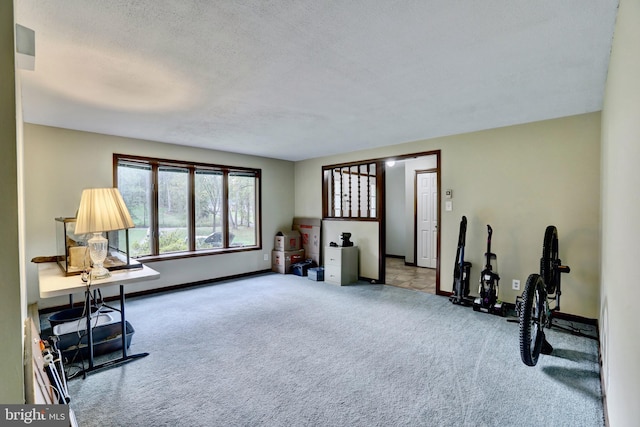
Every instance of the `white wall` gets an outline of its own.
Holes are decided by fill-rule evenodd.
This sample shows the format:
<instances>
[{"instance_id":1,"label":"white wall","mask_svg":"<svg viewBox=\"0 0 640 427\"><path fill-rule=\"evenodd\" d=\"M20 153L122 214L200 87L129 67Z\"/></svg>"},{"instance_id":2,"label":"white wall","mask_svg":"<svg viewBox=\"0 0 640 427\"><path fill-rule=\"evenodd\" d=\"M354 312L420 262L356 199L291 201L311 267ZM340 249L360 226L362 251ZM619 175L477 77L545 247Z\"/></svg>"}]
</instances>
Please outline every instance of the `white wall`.
<instances>
[{"instance_id":1,"label":"white wall","mask_svg":"<svg viewBox=\"0 0 640 427\"><path fill-rule=\"evenodd\" d=\"M454 265L460 217L465 214L469 221L467 235L467 259L473 263L471 277L479 277L486 248L486 224L491 224L494 230L492 251L498 256L498 272L501 276L500 298L511 303L520 292L511 290L511 279L519 279L523 284L530 273L538 272L544 230L549 223L559 227L561 259L572 267L572 273L563 277L563 312L593 318L599 316L600 244L600 113L591 113L577 116L389 146L382 148L295 162L295 216L316 217L322 216L322 166L368 159L384 158L441 149L441 189L453 189L453 211L440 213L442 290L449 290L451 281L448 277ZM377 266L377 241L361 253L361 263Z\"/></svg>"},{"instance_id":2,"label":"white wall","mask_svg":"<svg viewBox=\"0 0 640 427\"><path fill-rule=\"evenodd\" d=\"M600 309L600 335L603 370L603 379L610 425L615 427L636 426L640 417L640 362L640 331L638 319L638 303L640 299L640 286L638 282L637 266L640 259L640 199L638 187L640 180L640 119L640 58L638 47L640 40L640 3L636 0L621 0L619 8L608 74L602 120L602 283Z\"/></svg>"},{"instance_id":3,"label":"white wall","mask_svg":"<svg viewBox=\"0 0 640 427\"><path fill-rule=\"evenodd\" d=\"M386 212L386 255L400 256L405 257L405 249L407 238L404 225L406 193L405 182L405 162L399 161L392 167L386 166L385 172L386 182L385 190L386 194L385 206Z\"/></svg>"},{"instance_id":4,"label":"white wall","mask_svg":"<svg viewBox=\"0 0 640 427\"><path fill-rule=\"evenodd\" d=\"M365 222L361 221L337 220L324 220L322 223L322 241L324 246L328 246L332 241L340 245L340 235L344 232L348 232L353 233L350 240L358 247L359 257L359 276L371 279L378 280L378 250L379 232L378 223L370 221Z\"/></svg>"},{"instance_id":5,"label":"white wall","mask_svg":"<svg viewBox=\"0 0 640 427\"><path fill-rule=\"evenodd\" d=\"M25 128L25 191L27 259L55 254L56 247L55 224L54 217L75 217L82 189L93 187L107 187L113 185L113 153L120 153L152 157L256 168L262 169L262 250L147 263L162 274L158 280L132 285L126 289L130 292L213 279L233 275L270 269L274 235L280 229L290 229L293 216L293 166L292 162L193 148L161 143L27 124ZM30 263L27 267L28 302L38 301L41 308L63 304L69 300L62 298L40 299L38 291L37 266ZM265 253L270 259L264 261Z\"/></svg>"},{"instance_id":6,"label":"white wall","mask_svg":"<svg viewBox=\"0 0 640 427\"><path fill-rule=\"evenodd\" d=\"M21 298L21 288L19 243L17 140L17 120L20 116L16 102L15 88L14 47L14 17L12 1L1 1L0 6L0 77L0 141L0 180L2 187L0 202L0 242L0 272L0 337L0 403L24 403L23 345L23 313L27 310Z\"/></svg>"}]
</instances>

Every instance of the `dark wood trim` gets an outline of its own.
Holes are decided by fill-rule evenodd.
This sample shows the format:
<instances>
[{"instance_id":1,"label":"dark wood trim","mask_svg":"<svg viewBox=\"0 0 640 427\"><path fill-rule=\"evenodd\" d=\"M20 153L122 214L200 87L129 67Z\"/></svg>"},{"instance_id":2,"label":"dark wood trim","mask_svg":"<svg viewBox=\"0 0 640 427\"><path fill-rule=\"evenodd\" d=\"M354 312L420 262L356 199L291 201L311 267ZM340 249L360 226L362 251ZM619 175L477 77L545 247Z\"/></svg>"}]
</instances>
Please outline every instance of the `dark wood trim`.
<instances>
[{"instance_id":1,"label":"dark wood trim","mask_svg":"<svg viewBox=\"0 0 640 427\"><path fill-rule=\"evenodd\" d=\"M189 245L188 250L191 251L196 251L196 232L195 230L196 226L195 209L196 211L195 194L195 166L191 166L187 169L189 170L188 185L188 206L187 210L188 240Z\"/></svg>"},{"instance_id":2,"label":"dark wood trim","mask_svg":"<svg viewBox=\"0 0 640 427\"><path fill-rule=\"evenodd\" d=\"M146 156L131 155L119 153L114 153L114 167L117 166L118 160L128 160L133 162L137 161L144 164L148 164L149 162L153 162L164 165L186 168L190 166L194 166L204 168L218 169L230 171L242 171L253 172L260 169L248 167L224 165L192 161L158 158Z\"/></svg>"},{"instance_id":3,"label":"dark wood trim","mask_svg":"<svg viewBox=\"0 0 640 427\"><path fill-rule=\"evenodd\" d=\"M437 203L438 221L438 231L436 237L437 241L437 245L436 252L437 250L436 267L436 295L442 295L440 278L441 276L441 237L442 211L441 206L442 194L441 183L442 179L441 160L441 151L437 149L436 159L437 181L437 185L438 199ZM446 293L449 295L451 293Z\"/></svg>"},{"instance_id":4,"label":"dark wood trim","mask_svg":"<svg viewBox=\"0 0 640 427\"><path fill-rule=\"evenodd\" d=\"M250 246L220 249L200 250L193 252L179 252L145 256L136 258L136 260L143 263L148 262L154 262L172 260L198 257L205 256L213 256L232 253L254 251L263 249L259 244L255 246Z\"/></svg>"},{"instance_id":5,"label":"dark wood trim","mask_svg":"<svg viewBox=\"0 0 640 427\"><path fill-rule=\"evenodd\" d=\"M324 213L329 211L329 209L333 209L333 201L331 201L331 205L329 204L328 195L328 188L330 188L329 182L332 178L332 174L331 170L326 170L323 168L321 168L322 180L321 178L322 188L322 217L326 216Z\"/></svg>"},{"instance_id":6,"label":"dark wood trim","mask_svg":"<svg viewBox=\"0 0 640 427\"><path fill-rule=\"evenodd\" d=\"M257 220L256 225L255 235L257 247L261 251L263 246L262 244L263 240L262 229L262 185L261 170L258 170L257 174L256 181L257 186L256 191L258 191L255 210L256 209Z\"/></svg>"},{"instance_id":7,"label":"dark wood trim","mask_svg":"<svg viewBox=\"0 0 640 427\"><path fill-rule=\"evenodd\" d=\"M229 245L229 213L228 209L229 199L229 178L228 173L223 173L222 178L223 183L222 186L222 197L223 201L222 206L221 220L222 234L222 246L226 249Z\"/></svg>"},{"instance_id":8,"label":"dark wood trim","mask_svg":"<svg viewBox=\"0 0 640 427\"><path fill-rule=\"evenodd\" d=\"M553 318L561 319L563 320L595 326L599 337L599 332L598 328L599 328L598 320L575 315L558 311L554 311L553 314Z\"/></svg>"},{"instance_id":9,"label":"dark wood trim","mask_svg":"<svg viewBox=\"0 0 640 427\"><path fill-rule=\"evenodd\" d=\"M400 160L404 160L408 159L425 157L437 155L439 159L441 153L441 149L436 149L438 150L433 150L422 152L411 153L399 155L392 156L388 156L382 159L383 161L392 160L392 159L397 161ZM437 165L438 170L441 164L438 160Z\"/></svg>"},{"instance_id":10,"label":"dark wood trim","mask_svg":"<svg viewBox=\"0 0 640 427\"><path fill-rule=\"evenodd\" d=\"M380 283L385 283L386 279L386 262L385 257L381 255L386 253L386 193L385 189L386 183L386 169L384 166L384 160L377 160L376 165L376 217L378 221L379 232L378 247L378 275Z\"/></svg>"},{"instance_id":11,"label":"dark wood trim","mask_svg":"<svg viewBox=\"0 0 640 427\"><path fill-rule=\"evenodd\" d=\"M343 217L329 217L321 219L324 221L346 221L367 222L375 222L379 221L378 219L374 218L361 218L353 217L355 218Z\"/></svg>"},{"instance_id":12,"label":"dark wood trim","mask_svg":"<svg viewBox=\"0 0 640 427\"><path fill-rule=\"evenodd\" d=\"M114 153L112 157L112 179L114 188L118 188L118 158L116 154Z\"/></svg>"},{"instance_id":13,"label":"dark wood trim","mask_svg":"<svg viewBox=\"0 0 640 427\"><path fill-rule=\"evenodd\" d=\"M378 158L372 158L374 159L360 160L355 161L326 165L322 166L323 171L324 170L333 169L340 169L345 167L356 166L364 165L372 163L375 163L384 159Z\"/></svg>"},{"instance_id":14,"label":"dark wood trim","mask_svg":"<svg viewBox=\"0 0 640 427\"><path fill-rule=\"evenodd\" d=\"M384 156L386 157L371 158L363 160L341 163L334 164L322 166L323 170L330 168L336 168L353 165L361 165L369 163L373 163L382 162L383 164L388 160L400 160L436 155L440 156L441 150L439 149L427 151L395 155Z\"/></svg>"},{"instance_id":15,"label":"dark wood trim","mask_svg":"<svg viewBox=\"0 0 640 427\"><path fill-rule=\"evenodd\" d=\"M159 201L159 194L158 196L159 188L158 171L159 165L155 162L151 164L151 180L152 184L151 193L150 231L151 229L150 242L150 250L153 255L159 252L160 245L159 240L159 217L158 213Z\"/></svg>"}]
</instances>

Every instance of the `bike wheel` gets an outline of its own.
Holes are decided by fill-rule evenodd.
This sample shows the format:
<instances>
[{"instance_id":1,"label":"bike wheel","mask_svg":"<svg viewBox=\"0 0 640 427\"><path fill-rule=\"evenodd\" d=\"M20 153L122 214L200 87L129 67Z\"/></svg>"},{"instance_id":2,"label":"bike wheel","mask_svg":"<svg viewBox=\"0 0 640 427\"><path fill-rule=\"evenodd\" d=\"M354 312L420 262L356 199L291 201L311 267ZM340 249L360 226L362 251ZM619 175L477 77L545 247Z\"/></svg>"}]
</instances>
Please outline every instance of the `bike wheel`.
<instances>
[{"instance_id":1,"label":"bike wheel","mask_svg":"<svg viewBox=\"0 0 640 427\"><path fill-rule=\"evenodd\" d=\"M519 326L520 351L522 362L529 366L536 366L544 338L544 323L543 319L544 313L545 293L544 284L540 275L536 274L532 274L528 277L523 294L522 308L520 312Z\"/></svg>"},{"instance_id":2,"label":"bike wheel","mask_svg":"<svg viewBox=\"0 0 640 427\"><path fill-rule=\"evenodd\" d=\"M545 285L548 294L554 294L558 283L558 273L556 267L558 263L559 252L558 237L556 226L551 225L546 228L544 237L542 257L540 263L540 274Z\"/></svg>"}]
</instances>

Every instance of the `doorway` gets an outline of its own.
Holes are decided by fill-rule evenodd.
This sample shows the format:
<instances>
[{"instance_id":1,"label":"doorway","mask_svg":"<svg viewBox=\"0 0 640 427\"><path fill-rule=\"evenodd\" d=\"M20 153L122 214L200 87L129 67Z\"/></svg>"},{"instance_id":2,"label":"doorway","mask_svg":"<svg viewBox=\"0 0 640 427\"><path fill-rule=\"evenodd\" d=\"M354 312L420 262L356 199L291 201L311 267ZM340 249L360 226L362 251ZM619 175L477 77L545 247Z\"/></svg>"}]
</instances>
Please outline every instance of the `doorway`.
<instances>
[{"instance_id":1,"label":"doorway","mask_svg":"<svg viewBox=\"0 0 640 427\"><path fill-rule=\"evenodd\" d=\"M383 241L381 245L384 249L382 260L384 267L384 283L392 285L436 294L440 293L439 274L439 222L440 204L439 199L440 151L433 151L388 159L385 168L385 195L383 219L384 225Z\"/></svg>"},{"instance_id":2,"label":"doorway","mask_svg":"<svg viewBox=\"0 0 640 427\"><path fill-rule=\"evenodd\" d=\"M387 256L385 260L386 264L386 275L385 284L406 289L411 289L432 294L436 294L436 269L418 267L414 265L409 265L405 264L404 258L399 257Z\"/></svg>"}]
</instances>

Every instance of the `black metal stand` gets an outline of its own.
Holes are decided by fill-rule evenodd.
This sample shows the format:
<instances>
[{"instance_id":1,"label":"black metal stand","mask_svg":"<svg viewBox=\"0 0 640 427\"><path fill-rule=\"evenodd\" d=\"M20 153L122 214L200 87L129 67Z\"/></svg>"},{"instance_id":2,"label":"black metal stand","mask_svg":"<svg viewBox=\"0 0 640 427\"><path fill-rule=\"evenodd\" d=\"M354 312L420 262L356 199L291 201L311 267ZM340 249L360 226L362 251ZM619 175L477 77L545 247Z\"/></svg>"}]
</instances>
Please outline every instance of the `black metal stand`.
<instances>
[{"instance_id":1,"label":"black metal stand","mask_svg":"<svg viewBox=\"0 0 640 427\"><path fill-rule=\"evenodd\" d=\"M122 356L117 359L110 360L106 362L96 365L94 361L93 332L91 326L91 301L90 292L87 288L85 301L86 307L86 323L88 338L89 362L89 367L83 371L83 378L92 373L118 366L149 355L149 353L143 353L128 355L126 341L125 299L124 286L119 284L120 290L120 313Z\"/></svg>"}]
</instances>

